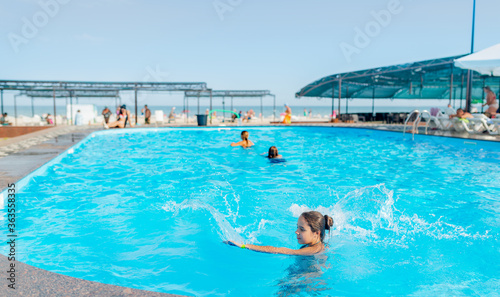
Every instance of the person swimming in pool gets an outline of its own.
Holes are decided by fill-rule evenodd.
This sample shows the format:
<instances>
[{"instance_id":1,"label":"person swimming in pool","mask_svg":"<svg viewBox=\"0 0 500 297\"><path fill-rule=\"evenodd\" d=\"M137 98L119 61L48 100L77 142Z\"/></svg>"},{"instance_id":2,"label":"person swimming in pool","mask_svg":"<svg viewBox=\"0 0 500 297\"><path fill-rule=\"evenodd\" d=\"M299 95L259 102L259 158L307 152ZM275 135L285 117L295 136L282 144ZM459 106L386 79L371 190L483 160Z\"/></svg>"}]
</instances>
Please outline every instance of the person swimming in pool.
<instances>
[{"instance_id":1,"label":"person swimming in pool","mask_svg":"<svg viewBox=\"0 0 500 297\"><path fill-rule=\"evenodd\" d=\"M326 230L330 230L333 225L333 220L330 216L322 214L316 211L310 211L306 212L303 212L298 219L297 224L297 229L295 232L298 243L302 245L298 250L288 248L267 246L262 246L250 244L243 244L230 241L226 243L237 246L241 248L260 252L276 254L297 255L304 255L304 256L317 254L325 250L324 238Z\"/></svg>"},{"instance_id":2,"label":"person swimming in pool","mask_svg":"<svg viewBox=\"0 0 500 297\"><path fill-rule=\"evenodd\" d=\"M250 134L246 131L242 131L241 133L241 137L242 141L230 143L232 147L237 146L242 146L243 148L247 148L253 146L254 144L253 142L248 139L249 135Z\"/></svg>"},{"instance_id":3,"label":"person swimming in pool","mask_svg":"<svg viewBox=\"0 0 500 297\"><path fill-rule=\"evenodd\" d=\"M268 158L271 159L282 158L282 154L281 156L278 152L278 150L275 146L271 146L269 149L268 154Z\"/></svg>"}]
</instances>

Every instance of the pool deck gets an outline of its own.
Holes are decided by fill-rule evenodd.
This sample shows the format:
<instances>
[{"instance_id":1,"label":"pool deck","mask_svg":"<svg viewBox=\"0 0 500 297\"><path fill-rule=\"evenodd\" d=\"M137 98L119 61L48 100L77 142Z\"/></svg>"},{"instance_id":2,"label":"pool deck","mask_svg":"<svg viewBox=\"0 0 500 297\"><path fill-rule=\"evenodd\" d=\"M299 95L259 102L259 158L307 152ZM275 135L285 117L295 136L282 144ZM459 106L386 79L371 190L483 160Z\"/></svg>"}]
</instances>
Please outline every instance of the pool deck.
<instances>
[{"instance_id":1,"label":"pool deck","mask_svg":"<svg viewBox=\"0 0 500 297\"><path fill-rule=\"evenodd\" d=\"M16 137L0 140L0 189L4 191L9 183L16 182L57 156L81 140L94 131L103 130L102 126L59 126ZM0 289L0 296L180 296L174 295L145 291L93 282L62 275L41 269L16 261L16 290L8 289L6 277L2 278L2 283ZM359 128L398 132L402 135L403 125L389 125L380 123L368 124L318 123L297 123L290 125L275 124L271 126L303 126L338 127ZM428 135L489 141L500 142L500 136L494 136L486 134L471 135L467 133L460 133L447 131L429 130ZM171 127L197 127L193 124L173 123L175 124L162 125L138 126L142 128ZM0 255L0 268L5 276L7 268L10 263L5 256ZM263 126L269 126L269 122L260 124L256 122L240 127ZM236 124L229 123L225 125L217 124L208 127L236 127ZM411 132L406 137L411 139ZM425 131L420 128L421 135Z\"/></svg>"},{"instance_id":2,"label":"pool deck","mask_svg":"<svg viewBox=\"0 0 500 297\"><path fill-rule=\"evenodd\" d=\"M0 285L0 296L49 296L53 297L72 296L123 296L168 297L181 296L176 295L146 291L88 281L59 274L51 272L28 265L21 262L15 262L16 275L15 278L15 290L6 286L11 283L3 276ZM6 271L11 262L8 261L7 257L0 255L0 266L2 270L2 275L7 276Z\"/></svg>"}]
</instances>

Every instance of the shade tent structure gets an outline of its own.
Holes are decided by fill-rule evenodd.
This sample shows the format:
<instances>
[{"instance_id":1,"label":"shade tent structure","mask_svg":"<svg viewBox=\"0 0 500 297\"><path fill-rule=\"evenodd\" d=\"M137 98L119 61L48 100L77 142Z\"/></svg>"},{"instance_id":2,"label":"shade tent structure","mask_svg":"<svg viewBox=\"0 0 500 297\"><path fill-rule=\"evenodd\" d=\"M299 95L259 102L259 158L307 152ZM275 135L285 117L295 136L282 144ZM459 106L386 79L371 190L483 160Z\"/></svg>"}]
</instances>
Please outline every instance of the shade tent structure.
<instances>
[{"instance_id":1,"label":"shade tent structure","mask_svg":"<svg viewBox=\"0 0 500 297\"><path fill-rule=\"evenodd\" d=\"M183 91L202 91L207 90L206 83L202 82L101 82L79 81L39 81L17 80L0 80L1 106L2 114L3 112L3 94L4 90L33 91L41 91L52 92L52 96L54 104L54 117L56 117L55 104L55 100L59 91L86 92L109 91L113 92L126 91L134 90L135 94L135 114L138 114L137 104L138 92L142 90L155 91ZM137 115L135 121L137 124Z\"/></svg>"},{"instance_id":2,"label":"shade tent structure","mask_svg":"<svg viewBox=\"0 0 500 297\"><path fill-rule=\"evenodd\" d=\"M45 98L54 96L58 98L71 97L119 97L119 90L56 90L54 95L52 90L29 90L27 91L23 91L19 94L31 97L36 97Z\"/></svg>"},{"instance_id":3,"label":"shade tent structure","mask_svg":"<svg viewBox=\"0 0 500 297\"><path fill-rule=\"evenodd\" d=\"M73 111L73 98L114 98L115 102L115 109L118 105L118 101L122 102L121 101L120 95L118 90L94 90L90 89L70 90L56 90L56 91L48 89L39 89L33 90L21 91L19 95L15 96L26 96L31 98L32 106L32 112L34 116L34 98L70 98L70 123L73 124L73 117L72 119ZM55 115L55 108L54 113Z\"/></svg>"},{"instance_id":4,"label":"shade tent structure","mask_svg":"<svg viewBox=\"0 0 500 297\"><path fill-rule=\"evenodd\" d=\"M233 98L260 98L261 115L263 112L263 98L267 96L273 97L273 116L275 119L276 103L276 99L275 95L268 90L209 90L205 91L186 91L184 95L184 99L186 108L188 107L189 98L197 98L198 114L200 113L199 106L199 98L210 98L210 109L212 109L212 98L215 97L222 98L223 108L225 110L225 98L228 97L231 99L231 111L233 108Z\"/></svg>"},{"instance_id":5,"label":"shade tent structure","mask_svg":"<svg viewBox=\"0 0 500 297\"><path fill-rule=\"evenodd\" d=\"M495 76L500 76L500 44L498 44L466 56L459 58L454 61L454 65L459 68L471 70L475 71L482 75Z\"/></svg>"},{"instance_id":6,"label":"shade tent structure","mask_svg":"<svg viewBox=\"0 0 500 297\"><path fill-rule=\"evenodd\" d=\"M372 99L372 112L374 112L375 99L448 99L451 105L452 100L464 100L467 93L467 71L454 66L454 60L465 57L462 55L444 58L435 59L357 71L336 74L324 77L306 86L296 93L296 98L305 97L331 98L333 111L333 99L338 98L338 109L340 113L341 99L348 99L367 98ZM484 98L482 88L485 84L494 87L498 87L500 83L500 78L474 75L471 88L473 98Z\"/></svg>"}]
</instances>

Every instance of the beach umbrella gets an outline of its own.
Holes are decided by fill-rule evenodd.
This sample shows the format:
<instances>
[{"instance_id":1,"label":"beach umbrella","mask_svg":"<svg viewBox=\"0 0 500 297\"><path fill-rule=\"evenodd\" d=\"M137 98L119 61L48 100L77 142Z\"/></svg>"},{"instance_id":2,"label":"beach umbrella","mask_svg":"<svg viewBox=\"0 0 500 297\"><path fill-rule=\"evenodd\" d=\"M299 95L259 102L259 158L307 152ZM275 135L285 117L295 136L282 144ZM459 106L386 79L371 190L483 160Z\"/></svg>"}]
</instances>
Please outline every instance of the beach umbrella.
<instances>
[{"instance_id":1,"label":"beach umbrella","mask_svg":"<svg viewBox=\"0 0 500 297\"><path fill-rule=\"evenodd\" d=\"M459 68L471 70L478 72L483 75L500 76L500 44L498 44L485 49L458 59L454 60L454 65Z\"/></svg>"}]
</instances>

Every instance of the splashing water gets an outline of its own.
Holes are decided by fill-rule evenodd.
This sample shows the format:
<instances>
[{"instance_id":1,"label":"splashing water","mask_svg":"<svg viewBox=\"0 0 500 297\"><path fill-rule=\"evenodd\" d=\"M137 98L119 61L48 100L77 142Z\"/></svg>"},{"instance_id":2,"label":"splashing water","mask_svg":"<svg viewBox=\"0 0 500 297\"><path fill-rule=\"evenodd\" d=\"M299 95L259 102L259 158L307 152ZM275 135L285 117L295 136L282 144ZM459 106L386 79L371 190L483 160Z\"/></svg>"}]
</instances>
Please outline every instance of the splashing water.
<instances>
[{"instance_id":1,"label":"splashing water","mask_svg":"<svg viewBox=\"0 0 500 297\"><path fill-rule=\"evenodd\" d=\"M402 211L396 209L392 191L388 190L383 183L375 186L364 187L350 192L336 203L328 207L319 206L314 209L304 205L293 204L288 208L294 217L299 217L302 212L312 210L332 216L334 220L334 236L344 236L348 235L369 243L392 244L407 247L408 242L419 236L427 236L439 240L443 239L452 240L463 238L478 239L486 239L491 237L488 229L483 234L467 232L470 227L464 227L445 222L441 216L437 221L430 223L421 218L417 214L409 215Z\"/></svg>"},{"instance_id":2,"label":"splashing water","mask_svg":"<svg viewBox=\"0 0 500 297\"><path fill-rule=\"evenodd\" d=\"M217 230L220 237L223 241L228 240L239 242L243 242L243 238L236 231L227 220L226 217L213 207L209 205L199 201L188 201L187 199L178 204L174 201L169 201L161 208L168 212L172 212L177 215L180 210L188 209L193 210L203 210L208 211L215 220L218 226Z\"/></svg>"}]
</instances>

